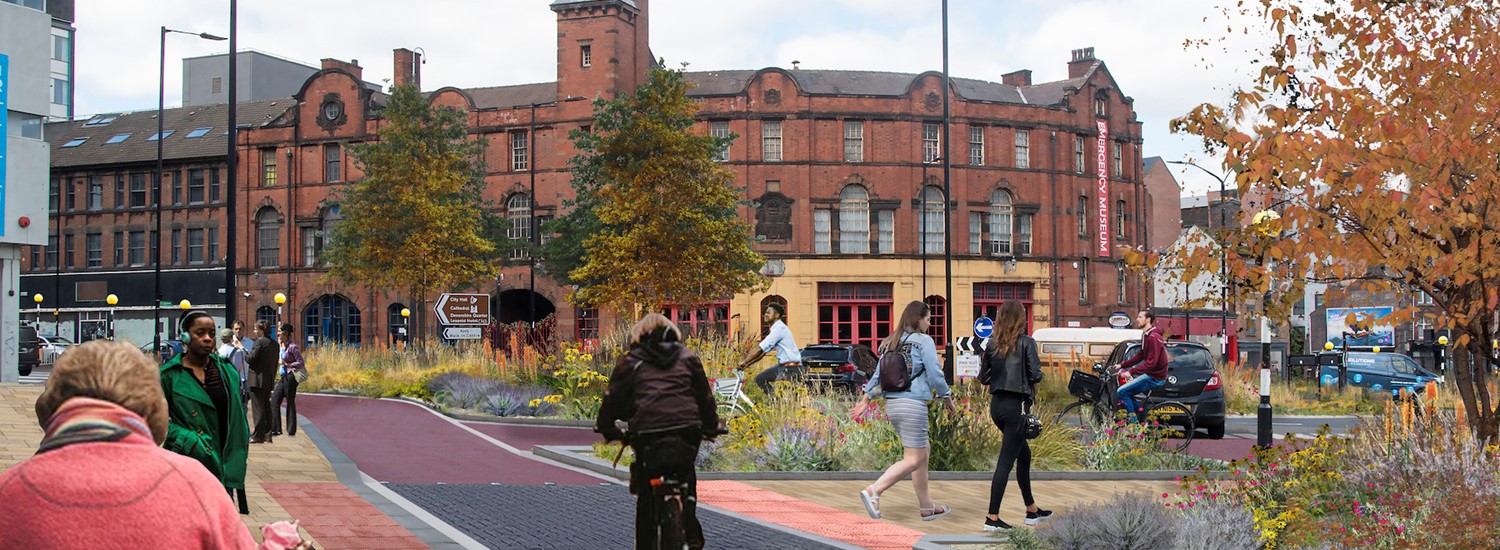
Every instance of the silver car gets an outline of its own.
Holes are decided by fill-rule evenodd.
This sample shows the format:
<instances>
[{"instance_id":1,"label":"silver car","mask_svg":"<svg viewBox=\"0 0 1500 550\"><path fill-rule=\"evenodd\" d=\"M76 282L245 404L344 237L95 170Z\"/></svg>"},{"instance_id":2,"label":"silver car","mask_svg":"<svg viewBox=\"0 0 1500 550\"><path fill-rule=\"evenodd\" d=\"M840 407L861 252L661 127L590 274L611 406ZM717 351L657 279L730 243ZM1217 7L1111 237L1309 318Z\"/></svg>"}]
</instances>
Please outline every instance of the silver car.
<instances>
[{"instance_id":1,"label":"silver car","mask_svg":"<svg viewBox=\"0 0 1500 550\"><path fill-rule=\"evenodd\" d=\"M39 336L39 346L41 350L40 359L41 364L46 365L54 365L58 357L75 343L64 337L47 335L49 336Z\"/></svg>"}]
</instances>

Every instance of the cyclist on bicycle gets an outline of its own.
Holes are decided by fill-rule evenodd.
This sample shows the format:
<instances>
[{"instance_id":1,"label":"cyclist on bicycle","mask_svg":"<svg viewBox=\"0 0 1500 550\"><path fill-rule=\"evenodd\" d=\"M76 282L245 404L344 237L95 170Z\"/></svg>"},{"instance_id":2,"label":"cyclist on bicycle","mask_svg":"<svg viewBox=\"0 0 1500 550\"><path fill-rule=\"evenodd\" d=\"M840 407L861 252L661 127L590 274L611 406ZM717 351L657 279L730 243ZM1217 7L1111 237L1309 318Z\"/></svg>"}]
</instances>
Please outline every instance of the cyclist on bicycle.
<instances>
[{"instance_id":1,"label":"cyclist on bicycle","mask_svg":"<svg viewBox=\"0 0 1500 550\"><path fill-rule=\"evenodd\" d=\"M683 528L686 540L692 548L702 548L705 542L696 514L696 489L695 462L701 440L721 434L721 427L707 378L699 357L679 343L680 331L671 321L656 312L646 315L630 329L629 350L618 362L610 377L595 429L608 440L627 440L636 458L630 468L630 493L637 495L636 548L654 548L656 544L656 503L652 501L651 479L665 476L686 484L683 495ZM628 422L629 438L617 426L616 421Z\"/></svg>"},{"instance_id":2,"label":"cyclist on bicycle","mask_svg":"<svg viewBox=\"0 0 1500 550\"><path fill-rule=\"evenodd\" d=\"M1144 406L1137 403L1135 396L1165 385L1168 371L1168 358L1161 329L1155 326L1155 314L1149 311L1140 311L1136 317L1137 327L1144 329L1142 346L1142 350L1120 365L1121 370L1137 377L1118 388L1117 394L1125 409L1133 413L1136 419L1144 423L1145 419Z\"/></svg>"}]
</instances>

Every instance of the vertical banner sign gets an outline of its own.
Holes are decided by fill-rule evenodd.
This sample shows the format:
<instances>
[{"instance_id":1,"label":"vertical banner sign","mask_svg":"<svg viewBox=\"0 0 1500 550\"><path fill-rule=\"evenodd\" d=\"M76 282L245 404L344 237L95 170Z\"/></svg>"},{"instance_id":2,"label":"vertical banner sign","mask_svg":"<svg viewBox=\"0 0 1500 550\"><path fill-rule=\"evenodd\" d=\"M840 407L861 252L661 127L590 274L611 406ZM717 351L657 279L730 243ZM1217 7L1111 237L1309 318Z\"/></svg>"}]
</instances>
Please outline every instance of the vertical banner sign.
<instances>
[{"instance_id":1,"label":"vertical banner sign","mask_svg":"<svg viewBox=\"0 0 1500 550\"><path fill-rule=\"evenodd\" d=\"M1101 119L1097 124L1098 131L1097 144L1097 167L1098 187L1097 191L1098 213L1098 252L1101 257L1110 257L1109 196L1109 179L1107 157L1107 149L1109 134L1107 123Z\"/></svg>"},{"instance_id":2,"label":"vertical banner sign","mask_svg":"<svg viewBox=\"0 0 1500 550\"><path fill-rule=\"evenodd\" d=\"M9 75L8 56L0 53L0 221L5 218L5 205L7 169L6 170L8 131L7 125L8 115L8 83ZM0 222L0 236L4 236L5 224Z\"/></svg>"}]
</instances>

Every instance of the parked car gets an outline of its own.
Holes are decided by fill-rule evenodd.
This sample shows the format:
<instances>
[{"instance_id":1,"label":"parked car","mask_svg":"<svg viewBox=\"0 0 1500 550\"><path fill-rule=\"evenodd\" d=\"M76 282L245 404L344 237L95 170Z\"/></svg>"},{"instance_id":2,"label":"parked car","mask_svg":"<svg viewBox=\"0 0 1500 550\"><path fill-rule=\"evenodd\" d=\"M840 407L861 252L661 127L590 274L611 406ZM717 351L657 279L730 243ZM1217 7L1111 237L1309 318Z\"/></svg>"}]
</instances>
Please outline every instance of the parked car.
<instances>
[{"instance_id":1,"label":"parked car","mask_svg":"<svg viewBox=\"0 0 1500 550\"><path fill-rule=\"evenodd\" d=\"M75 344L65 337L50 335L40 336L40 362L44 365L50 365L54 364L59 356L68 349Z\"/></svg>"},{"instance_id":2,"label":"parked car","mask_svg":"<svg viewBox=\"0 0 1500 550\"><path fill-rule=\"evenodd\" d=\"M1167 385L1152 392L1149 402L1177 401L1195 408L1194 425L1205 429L1209 438L1220 439L1224 436L1227 405L1221 378L1216 369L1216 363L1208 348L1200 344L1186 341L1166 341L1166 349L1169 357ZM1110 355L1105 365L1118 365L1138 353L1142 347L1140 339L1118 343Z\"/></svg>"},{"instance_id":3,"label":"parked car","mask_svg":"<svg viewBox=\"0 0 1500 550\"><path fill-rule=\"evenodd\" d=\"M1433 380L1443 383L1445 378L1424 368L1410 357L1397 353L1353 352L1342 352L1337 351L1323 353L1324 359L1319 361L1320 367L1319 374L1320 382L1326 385L1336 384L1338 380L1339 368L1336 360L1329 361L1327 356L1342 356L1346 371L1346 384L1378 391L1389 390L1400 387L1420 387Z\"/></svg>"},{"instance_id":4,"label":"parked car","mask_svg":"<svg viewBox=\"0 0 1500 550\"><path fill-rule=\"evenodd\" d=\"M163 340L156 356L163 365L178 354L182 353L185 349L183 343L178 340L173 339L171 340ZM141 351L149 356L152 352L153 343L149 342L139 347Z\"/></svg>"},{"instance_id":5,"label":"parked car","mask_svg":"<svg viewBox=\"0 0 1500 550\"><path fill-rule=\"evenodd\" d=\"M22 324L19 331L18 348L18 370L20 376L26 376L31 374L35 368L39 366L40 362L39 338L38 333L34 325Z\"/></svg>"},{"instance_id":6,"label":"parked car","mask_svg":"<svg viewBox=\"0 0 1500 550\"><path fill-rule=\"evenodd\" d=\"M843 389L856 391L866 383L873 374L877 361L876 356L868 346L855 344L817 344L801 349L803 370L800 374L804 375L807 382L811 384L827 384Z\"/></svg>"}]
</instances>

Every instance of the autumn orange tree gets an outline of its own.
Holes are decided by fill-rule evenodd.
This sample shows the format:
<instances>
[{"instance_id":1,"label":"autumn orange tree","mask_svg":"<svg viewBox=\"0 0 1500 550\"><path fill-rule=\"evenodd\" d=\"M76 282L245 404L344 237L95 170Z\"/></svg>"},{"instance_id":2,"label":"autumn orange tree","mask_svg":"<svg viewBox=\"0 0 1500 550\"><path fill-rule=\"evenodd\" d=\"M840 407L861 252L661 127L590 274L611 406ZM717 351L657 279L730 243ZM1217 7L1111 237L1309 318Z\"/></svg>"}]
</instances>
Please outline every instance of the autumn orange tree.
<instances>
[{"instance_id":1,"label":"autumn orange tree","mask_svg":"<svg viewBox=\"0 0 1500 550\"><path fill-rule=\"evenodd\" d=\"M330 277L375 288L404 290L413 303L419 327L426 326L427 302L434 292L459 288L496 273L499 233L486 229L494 225L481 194L485 167L481 156L485 141L469 138L464 115L452 109L432 106L413 85L396 86L382 114L385 121L378 142L350 145L351 155L364 173L364 178L348 183L339 193L342 220L335 226L329 248L324 251Z\"/></svg>"},{"instance_id":2,"label":"autumn orange tree","mask_svg":"<svg viewBox=\"0 0 1500 550\"><path fill-rule=\"evenodd\" d=\"M604 307L625 315L670 304L694 307L766 284L758 271L765 261L752 248L752 229L738 214L741 190L734 187L735 174L713 159L731 140L704 135L696 126L699 103L686 95L691 87L680 71L658 68L631 95L596 103L592 132L574 132L571 137L580 152L572 161L572 183L577 197L568 213L545 227L559 235L542 250L549 272L566 273L568 281L579 286L572 299L576 303Z\"/></svg>"},{"instance_id":3,"label":"autumn orange tree","mask_svg":"<svg viewBox=\"0 0 1500 550\"><path fill-rule=\"evenodd\" d=\"M1500 121L1500 42L1495 0L1341 1L1260 0L1245 8L1250 33L1271 37L1254 77L1236 91L1231 105L1201 105L1173 123L1173 130L1198 135L1210 153L1223 155L1241 193L1263 192L1281 216L1278 222L1252 225L1226 237L1233 273L1245 294L1260 295L1281 280L1289 285L1275 290L1298 295L1305 280L1320 280L1429 294L1445 314L1439 321L1454 330L1454 381L1477 434L1496 439L1500 411L1487 387L1500 296ZM1218 259L1201 258L1200 270L1214 270ZM1412 318L1414 311L1398 312L1398 320ZM1264 265L1247 257L1266 257Z\"/></svg>"}]
</instances>

